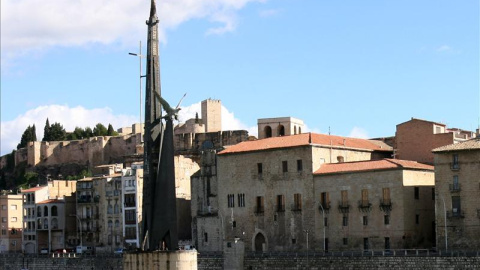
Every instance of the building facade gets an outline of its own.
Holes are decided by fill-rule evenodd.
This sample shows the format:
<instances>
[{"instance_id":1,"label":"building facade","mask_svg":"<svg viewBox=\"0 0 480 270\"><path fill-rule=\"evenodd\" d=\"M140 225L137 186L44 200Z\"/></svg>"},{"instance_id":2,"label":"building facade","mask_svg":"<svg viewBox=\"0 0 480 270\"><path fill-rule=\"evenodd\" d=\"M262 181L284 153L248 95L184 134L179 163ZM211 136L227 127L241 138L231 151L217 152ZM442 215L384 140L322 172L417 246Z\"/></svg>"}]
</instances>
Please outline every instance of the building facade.
<instances>
[{"instance_id":1,"label":"building facade","mask_svg":"<svg viewBox=\"0 0 480 270\"><path fill-rule=\"evenodd\" d=\"M257 123L258 129L258 138L261 139L273 137L293 135L301 134L304 130L304 124L302 120L291 117L281 117L277 118L270 118L258 119Z\"/></svg>"},{"instance_id":2,"label":"building facade","mask_svg":"<svg viewBox=\"0 0 480 270\"><path fill-rule=\"evenodd\" d=\"M219 251L223 241L238 238L245 242L246 249L254 251L277 251L306 249L306 239L304 231L315 228L316 214L313 173L325 162L339 162L378 159L391 156L392 150L389 146L367 140L317 134L306 133L297 135L276 137L254 141L243 142L229 147L217 155L213 151L202 165L201 172L192 178L192 215L194 215L194 240L199 250ZM277 202L281 202L282 208L278 208Z\"/></svg>"},{"instance_id":3,"label":"building facade","mask_svg":"<svg viewBox=\"0 0 480 270\"><path fill-rule=\"evenodd\" d=\"M480 137L466 141L437 148L433 150L435 161L436 210L436 216L437 246L443 250L478 250L480 247L480 204L478 199L480 196Z\"/></svg>"},{"instance_id":4,"label":"building facade","mask_svg":"<svg viewBox=\"0 0 480 270\"><path fill-rule=\"evenodd\" d=\"M125 243L125 247L131 249L140 248L141 246L140 231L142 219L142 212L143 194L142 196L143 188L143 163L133 163L130 168L122 169L122 190L124 206L123 209L123 235Z\"/></svg>"},{"instance_id":5,"label":"building facade","mask_svg":"<svg viewBox=\"0 0 480 270\"><path fill-rule=\"evenodd\" d=\"M314 173L314 185L316 212L313 242L316 248L325 246L325 249L340 250L381 250L423 248L430 248L435 246L434 212L434 175L433 166L410 161L391 159L351 162L344 163L324 164Z\"/></svg>"},{"instance_id":6,"label":"building facade","mask_svg":"<svg viewBox=\"0 0 480 270\"><path fill-rule=\"evenodd\" d=\"M22 223L23 217L22 213L23 209L23 199L21 194L13 194L12 192L4 190L0 194L0 213L1 223L0 246L0 253L15 252L20 252L22 249L22 232L23 228Z\"/></svg>"}]
</instances>

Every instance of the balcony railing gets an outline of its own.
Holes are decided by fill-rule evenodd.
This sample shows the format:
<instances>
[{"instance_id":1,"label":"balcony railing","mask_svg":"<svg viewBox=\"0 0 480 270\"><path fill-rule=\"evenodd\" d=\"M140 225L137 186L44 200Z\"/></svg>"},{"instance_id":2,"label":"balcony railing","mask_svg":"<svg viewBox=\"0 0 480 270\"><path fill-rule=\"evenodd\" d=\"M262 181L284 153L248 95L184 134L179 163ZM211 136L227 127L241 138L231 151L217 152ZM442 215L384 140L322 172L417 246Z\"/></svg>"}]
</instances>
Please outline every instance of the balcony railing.
<instances>
[{"instance_id":1,"label":"balcony railing","mask_svg":"<svg viewBox=\"0 0 480 270\"><path fill-rule=\"evenodd\" d=\"M450 167L452 171L453 170L455 171L460 169L460 167L459 163L450 163Z\"/></svg>"},{"instance_id":2,"label":"balcony railing","mask_svg":"<svg viewBox=\"0 0 480 270\"><path fill-rule=\"evenodd\" d=\"M461 210L457 210L455 211L447 211L447 218L464 218L465 216L465 212Z\"/></svg>"},{"instance_id":3,"label":"balcony railing","mask_svg":"<svg viewBox=\"0 0 480 270\"><path fill-rule=\"evenodd\" d=\"M359 202L359 206L358 206L361 211L364 212L369 211L371 210L371 206L372 204L368 201L370 200L360 200Z\"/></svg>"},{"instance_id":4,"label":"balcony railing","mask_svg":"<svg viewBox=\"0 0 480 270\"><path fill-rule=\"evenodd\" d=\"M450 184L449 187L450 192L460 192L461 188L461 186L458 182L457 184Z\"/></svg>"},{"instance_id":5,"label":"balcony railing","mask_svg":"<svg viewBox=\"0 0 480 270\"><path fill-rule=\"evenodd\" d=\"M381 199L380 202L380 209L383 211L391 211L392 209L392 204L391 199Z\"/></svg>"},{"instance_id":6,"label":"balcony railing","mask_svg":"<svg viewBox=\"0 0 480 270\"><path fill-rule=\"evenodd\" d=\"M318 207L319 212L322 213L322 209L325 213L328 213L331 207L331 203L329 202L323 202L322 204L322 201Z\"/></svg>"},{"instance_id":7,"label":"balcony railing","mask_svg":"<svg viewBox=\"0 0 480 270\"><path fill-rule=\"evenodd\" d=\"M342 213L348 213L349 211L350 206L348 202L349 201L342 201L340 202L339 203L339 211Z\"/></svg>"}]
</instances>

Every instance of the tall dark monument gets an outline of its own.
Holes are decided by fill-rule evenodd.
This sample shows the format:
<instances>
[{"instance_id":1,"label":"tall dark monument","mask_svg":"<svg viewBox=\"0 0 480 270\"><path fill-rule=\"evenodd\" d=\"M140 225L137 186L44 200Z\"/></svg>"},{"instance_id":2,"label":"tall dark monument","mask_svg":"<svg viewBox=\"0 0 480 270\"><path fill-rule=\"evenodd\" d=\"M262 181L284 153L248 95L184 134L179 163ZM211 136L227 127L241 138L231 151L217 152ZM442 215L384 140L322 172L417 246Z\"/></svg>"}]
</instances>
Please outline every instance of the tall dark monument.
<instances>
[{"instance_id":1,"label":"tall dark monument","mask_svg":"<svg viewBox=\"0 0 480 270\"><path fill-rule=\"evenodd\" d=\"M142 229L143 243L143 250L150 251L164 249L173 250L177 249L178 243L176 208L174 159L173 138L173 118L177 112L172 110L161 97L160 82L160 74L158 36L158 18L156 14L156 7L155 0L151 0L150 19L146 23L148 27L146 78L144 157L143 213L143 225ZM162 118L162 105L167 112Z\"/></svg>"}]
</instances>

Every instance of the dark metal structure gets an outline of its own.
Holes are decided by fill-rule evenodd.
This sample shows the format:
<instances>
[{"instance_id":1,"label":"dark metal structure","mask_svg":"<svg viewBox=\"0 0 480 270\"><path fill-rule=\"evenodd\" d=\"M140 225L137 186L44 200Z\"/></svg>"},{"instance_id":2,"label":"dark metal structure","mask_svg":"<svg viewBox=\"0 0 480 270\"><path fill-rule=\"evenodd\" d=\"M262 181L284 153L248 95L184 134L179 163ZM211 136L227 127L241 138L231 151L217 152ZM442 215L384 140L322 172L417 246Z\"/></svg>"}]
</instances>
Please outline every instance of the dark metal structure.
<instances>
[{"instance_id":1,"label":"dark metal structure","mask_svg":"<svg viewBox=\"0 0 480 270\"><path fill-rule=\"evenodd\" d=\"M145 110L144 167L142 229L143 243L142 247L144 251L163 250L177 250L178 244L176 206L174 160L173 137L173 126L172 119L175 115L168 114L162 118L162 102L160 86L160 70L158 38L158 18L156 14L156 7L155 0L151 0L150 19L145 23L148 25L147 52Z\"/></svg>"}]
</instances>

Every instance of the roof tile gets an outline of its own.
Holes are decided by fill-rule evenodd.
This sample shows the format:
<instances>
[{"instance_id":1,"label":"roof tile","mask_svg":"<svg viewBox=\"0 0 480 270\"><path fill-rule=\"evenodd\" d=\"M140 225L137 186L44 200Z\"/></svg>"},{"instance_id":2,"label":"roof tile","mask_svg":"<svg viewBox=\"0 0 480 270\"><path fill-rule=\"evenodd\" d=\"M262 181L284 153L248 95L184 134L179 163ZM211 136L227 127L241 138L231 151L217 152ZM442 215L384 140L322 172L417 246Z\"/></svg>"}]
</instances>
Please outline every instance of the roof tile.
<instances>
[{"instance_id":1,"label":"roof tile","mask_svg":"<svg viewBox=\"0 0 480 270\"><path fill-rule=\"evenodd\" d=\"M358 161L356 162L332 163L323 164L318 170L314 172L314 175L331 174L335 173L356 172L364 171L381 170L394 169L398 168L409 169L434 170L433 166L420 163L413 161L394 159L383 159L381 160Z\"/></svg>"}]
</instances>

